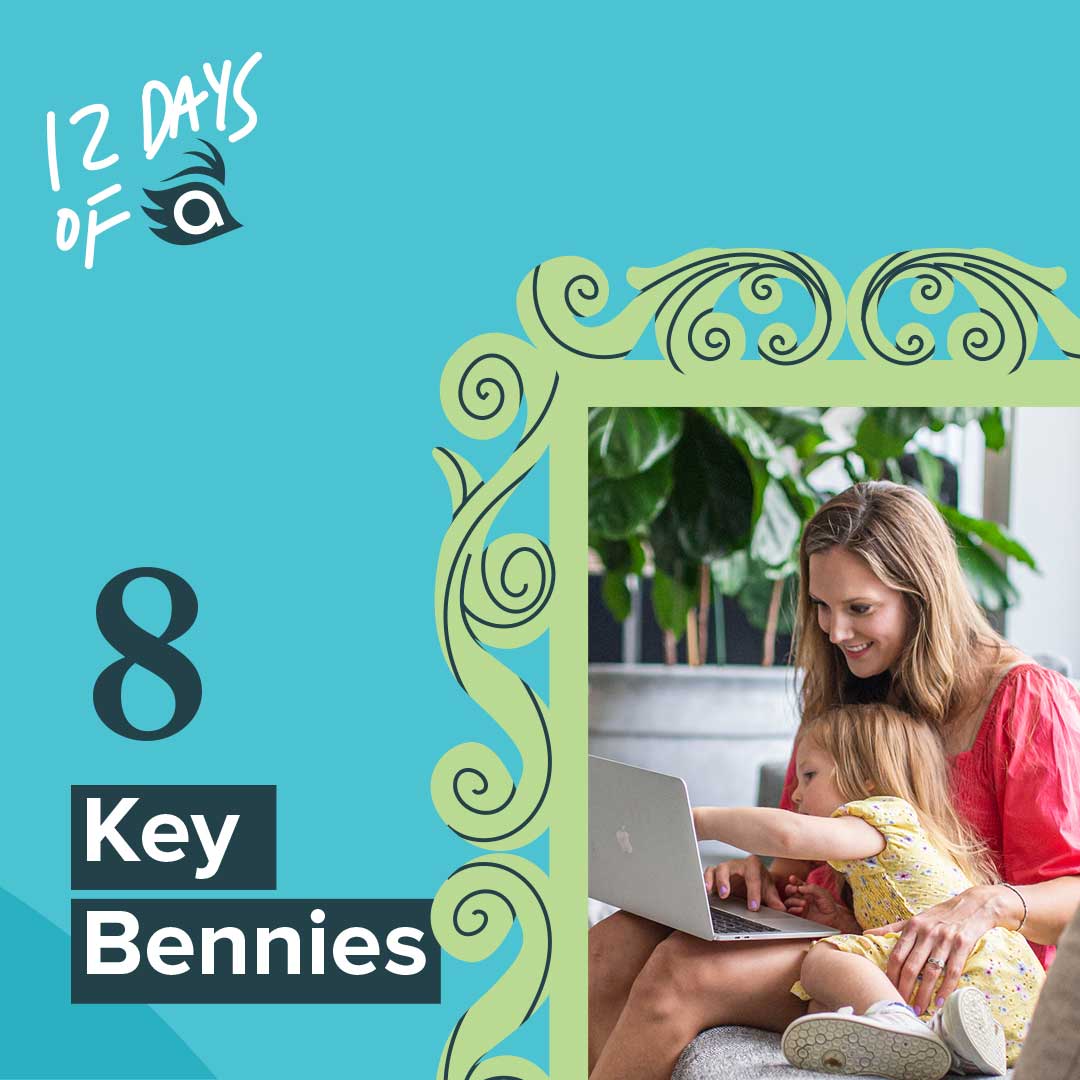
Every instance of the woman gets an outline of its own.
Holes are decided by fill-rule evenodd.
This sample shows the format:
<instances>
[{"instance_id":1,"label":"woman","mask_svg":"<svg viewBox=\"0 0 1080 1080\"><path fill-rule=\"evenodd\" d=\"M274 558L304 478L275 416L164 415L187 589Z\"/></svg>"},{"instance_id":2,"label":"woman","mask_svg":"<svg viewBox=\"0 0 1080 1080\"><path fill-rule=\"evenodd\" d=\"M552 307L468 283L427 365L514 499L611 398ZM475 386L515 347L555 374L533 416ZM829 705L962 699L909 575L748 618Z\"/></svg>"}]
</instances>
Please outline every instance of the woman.
<instances>
[{"instance_id":1,"label":"woman","mask_svg":"<svg viewBox=\"0 0 1080 1080\"><path fill-rule=\"evenodd\" d=\"M879 928L901 931L887 973L906 999L925 972L914 1006L922 1012L941 974L940 997L952 992L974 943L993 926L1021 929L1044 963L1080 900L1080 695L1068 681L1036 665L994 633L967 590L952 535L930 502L912 488L880 482L855 485L823 506L805 528L801 544L795 659L804 676L800 697L803 717L815 717L835 704L882 700L939 725L951 757L952 795L958 811L988 845L1003 884L976 886L900 925ZM620 911L591 929L589 965L589 1057L592 1080L668 1078L681 1051L701 1030L721 1024L742 1024L780 1032L806 1008L791 992L807 947L801 942L712 943ZM793 894L803 879L819 884L830 879L808 864L776 859L767 872L755 856L718 865L708 876L719 895L745 895L749 906L784 907L780 889ZM782 805L790 809L791 767Z\"/></svg>"}]
</instances>

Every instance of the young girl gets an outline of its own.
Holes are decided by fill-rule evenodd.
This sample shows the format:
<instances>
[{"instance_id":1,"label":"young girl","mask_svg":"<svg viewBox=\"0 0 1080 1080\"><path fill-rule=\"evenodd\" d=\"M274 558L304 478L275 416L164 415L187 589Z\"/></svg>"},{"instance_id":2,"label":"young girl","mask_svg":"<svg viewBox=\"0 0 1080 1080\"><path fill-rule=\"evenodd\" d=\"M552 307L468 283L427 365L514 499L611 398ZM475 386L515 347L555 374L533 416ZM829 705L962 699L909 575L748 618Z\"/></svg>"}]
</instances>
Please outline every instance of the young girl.
<instances>
[{"instance_id":1,"label":"young girl","mask_svg":"<svg viewBox=\"0 0 1080 1080\"><path fill-rule=\"evenodd\" d=\"M796 748L797 784L792 798L798 812L757 808L695 808L695 825L700 839L719 839L760 854L827 862L845 877L852 894L855 921L864 930L907 919L976 885L994 880L986 850L959 821L949 802L948 769L940 737L930 726L888 705L837 706L801 726ZM838 1073L875 1073L898 1080L937 1080L950 1070L999 1074L1017 1058L1044 976L1043 968L1020 933L998 927L982 935L963 968L959 987L947 1000L937 995L919 1019L884 973L898 933L847 933L822 939L809 949L792 993L809 1003L808 1014L792 1022L783 1035L783 1052L793 1065ZM789 909L845 929L823 892L796 887L789 890ZM931 954L926 962L941 982L946 965ZM711 867L705 876L710 892L715 884Z\"/></svg>"}]
</instances>

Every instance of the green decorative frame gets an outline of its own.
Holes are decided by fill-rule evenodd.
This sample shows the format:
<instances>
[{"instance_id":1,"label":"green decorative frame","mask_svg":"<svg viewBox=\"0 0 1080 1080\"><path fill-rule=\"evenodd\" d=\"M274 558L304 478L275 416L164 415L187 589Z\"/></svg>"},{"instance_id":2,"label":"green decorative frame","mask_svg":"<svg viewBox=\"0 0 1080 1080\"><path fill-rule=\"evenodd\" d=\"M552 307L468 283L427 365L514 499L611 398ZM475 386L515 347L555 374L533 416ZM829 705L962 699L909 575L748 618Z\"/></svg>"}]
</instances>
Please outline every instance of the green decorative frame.
<instances>
[{"instance_id":1,"label":"green decorative frame","mask_svg":"<svg viewBox=\"0 0 1080 1080\"><path fill-rule=\"evenodd\" d=\"M764 249L702 249L659 267L626 273L636 296L603 322L610 287L600 267L581 257L558 257L534 268L517 289L517 309L525 337L483 333L455 351L442 373L441 398L447 417L467 439L489 439L504 434L525 407L524 433L495 474L484 480L462 455L442 447L434 452L451 491L452 519L440 549L435 590L436 623L446 664L463 690L507 733L521 755L517 778L493 750L475 741L454 746L438 762L430 783L435 810L450 829L483 852L450 875L435 897L431 925L444 950L460 960L480 963L492 955L517 920L522 936L518 956L450 1030L438 1068L439 1080L538 1080L546 1074L534 1063L506 1055L487 1056L550 997L550 1073L557 1077L584 1075L585 1028L587 668L585 576L573 569L556 580L556 566L578 567L586 544L587 406L683 404L1060 405L1080 402L1080 320L1055 294L1065 281L1065 270L1038 268L992 249L928 249L892 254L865 268L846 297L832 273L800 253ZM550 453L550 544L529 534L488 537L504 504L545 453ZM910 303L922 315L940 315L954 302L957 282L969 292L976 309L955 316L948 327L945 362L935 362L935 335L917 320L903 325L891 339L882 328L878 309L892 285L910 279ZM755 358L747 358L747 332L739 317L721 308L731 290L752 316L772 315L785 301L785 288L810 298L809 329L801 336L786 322L772 321L757 337ZM511 649L533 642L550 627L551 712L531 687L489 649ZM550 877L528 860L509 853L548 832ZM1029 365L1040 323L1066 358ZM626 360L652 322L662 363ZM862 361L830 363L846 328Z\"/></svg>"}]
</instances>

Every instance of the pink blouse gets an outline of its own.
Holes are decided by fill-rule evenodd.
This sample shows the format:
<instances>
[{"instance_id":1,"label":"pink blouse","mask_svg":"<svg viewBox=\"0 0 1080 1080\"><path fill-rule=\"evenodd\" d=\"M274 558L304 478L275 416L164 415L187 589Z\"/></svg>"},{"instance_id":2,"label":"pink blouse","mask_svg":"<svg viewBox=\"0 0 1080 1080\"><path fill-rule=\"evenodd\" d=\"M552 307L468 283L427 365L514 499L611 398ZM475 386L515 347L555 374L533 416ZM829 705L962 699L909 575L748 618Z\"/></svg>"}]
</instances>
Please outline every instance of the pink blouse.
<instances>
[{"instance_id":1,"label":"pink blouse","mask_svg":"<svg viewBox=\"0 0 1080 1080\"><path fill-rule=\"evenodd\" d=\"M1000 681L972 746L951 759L952 798L959 814L987 844L1001 879L1012 884L1031 884L1068 875L1080 875L1080 692L1063 676L1030 662L1011 669ZM795 785L794 756L787 771L781 808L792 809L790 795ZM1045 967L1050 965L1056 948L1033 943L1032 948ZM809 879L831 885L829 867L817 867Z\"/></svg>"}]
</instances>

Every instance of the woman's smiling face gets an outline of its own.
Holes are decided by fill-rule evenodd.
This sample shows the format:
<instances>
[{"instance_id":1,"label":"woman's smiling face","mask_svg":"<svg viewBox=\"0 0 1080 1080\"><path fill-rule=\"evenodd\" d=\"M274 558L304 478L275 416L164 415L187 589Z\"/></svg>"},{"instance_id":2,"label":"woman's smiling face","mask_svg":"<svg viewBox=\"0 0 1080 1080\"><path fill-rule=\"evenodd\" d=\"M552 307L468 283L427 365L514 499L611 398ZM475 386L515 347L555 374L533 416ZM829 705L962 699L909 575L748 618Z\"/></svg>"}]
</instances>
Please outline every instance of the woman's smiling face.
<instances>
[{"instance_id":1,"label":"woman's smiling face","mask_svg":"<svg viewBox=\"0 0 1080 1080\"><path fill-rule=\"evenodd\" d=\"M882 582L863 559L840 545L809 556L809 596L816 608L819 626L830 642L841 650L852 673L859 678L869 678L891 669L907 644L910 630L910 619L903 593Z\"/></svg>"}]
</instances>

